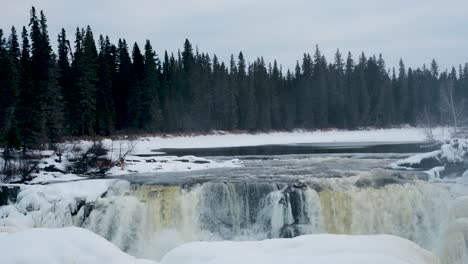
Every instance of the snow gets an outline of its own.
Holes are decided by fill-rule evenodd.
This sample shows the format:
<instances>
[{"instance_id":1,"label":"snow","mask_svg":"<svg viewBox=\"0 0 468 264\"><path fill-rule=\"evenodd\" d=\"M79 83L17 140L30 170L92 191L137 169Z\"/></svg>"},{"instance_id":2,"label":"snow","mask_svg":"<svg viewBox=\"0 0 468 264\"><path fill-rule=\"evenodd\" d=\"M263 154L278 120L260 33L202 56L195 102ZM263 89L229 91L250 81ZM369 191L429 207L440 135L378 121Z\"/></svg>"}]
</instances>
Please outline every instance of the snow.
<instances>
[{"instance_id":1,"label":"snow","mask_svg":"<svg viewBox=\"0 0 468 264\"><path fill-rule=\"evenodd\" d=\"M116 176L136 173L154 176L154 172L166 172L189 171L218 168L229 167L238 167L243 165L239 159L234 159L222 161L215 161L203 158L192 156L183 156L179 157L175 156L161 156L141 158L137 156L129 155L126 159L125 165L121 167L113 167L105 174Z\"/></svg>"},{"instance_id":2,"label":"snow","mask_svg":"<svg viewBox=\"0 0 468 264\"><path fill-rule=\"evenodd\" d=\"M146 153L150 150L165 148L208 148L231 147L252 146L276 144L318 143L342 143L365 142L383 143L394 142L420 142L428 140L423 130L419 128L409 127L407 128L381 129L363 130L356 130L352 131L346 130L314 131L276 132L270 133L248 134L225 134L203 135L172 137L148 137L140 138L135 148L134 153ZM434 131L438 138L444 137L443 128L439 128Z\"/></svg>"},{"instance_id":3,"label":"snow","mask_svg":"<svg viewBox=\"0 0 468 264\"><path fill-rule=\"evenodd\" d=\"M124 184L129 184L128 182L115 180L86 180L80 181L50 184L46 185L20 185L21 190L18 195L16 203L0 207L0 226L8 226L12 229L17 230L28 228L43 226L45 224L49 227L61 227L73 224L71 213L77 210L78 205L80 201L88 202L92 202L96 200L109 190L110 186L118 186Z\"/></svg>"},{"instance_id":4,"label":"snow","mask_svg":"<svg viewBox=\"0 0 468 264\"><path fill-rule=\"evenodd\" d=\"M421 163L422 159L435 158L439 159L438 158L441 154L441 150L432 151L432 152L417 154L402 160L397 161L396 163L397 165L404 164L408 164L412 165Z\"/></svg>"},{"instance_id":5,"label":"snow","mask_svg":"<svg viewBox=\"0 0 468 264\"><path fill-rule=\"evenodd\" d=\"M39 173L35 173L32 175L36 177L28 183L33 184L41 184L57 182L77 181L81 180L86 179L86 177L82 177L75 174L65 174L58 172L48 172L40 171Z\"/></svg>"},{"instance_id":6,"label":"snow","mask_svg":"<svg viewBox=\"0 0 468 264\"><path fill-rule=\"evenodd\" d=\"M427 159L434 158L434 160L440 160L440 156L442 155L442 151L440 150L432 151L432 152L417 154L404 159L399 160L394 163L390 164L390 168L394 169L411 170L414 168L408 167L408 165L410 166L420 164L423 160ZM439 168L434 171L430 170L429 172L435 175L434 173L436 173L440 172L440 168Z\"/></svg>"},{"instance_id":7,"label":"snow","mask_svg":"<svg viewBox=\"0 0 468 264\"><path fill-rule=\"evenodd\" d=\"M223 160L216 160L187 156L178 157L165 155L160 149L170 148L174 149L193 148L211 148L251 146L281 144L300 144L355 143L359 142L370 143L390 143L421 142L427 140L423 129L411 127L404 128L355 130L351 131L345 130L309 131L277 132L253 134L231 134L219 132L209 135L165 136L139 137L141 138L123 137L119 139L105 139L101 140L104 147L110 150L106 157L116 164L120 157L125 156L125 162L110 169L106 174L112 176L119 176L129 174L135 174L155 176L157 172L190 171L229 167L238 167L243 165L239 159ZM37 151L37 155L45 156L40 161L37 172L31 174L34 179L29 183L34 184L42 184L54 182L75 181L84 179L78 175L67 174L68 168L73 165L71 160L75 160L96 142L86 140L78 140L59 144L59 148L63 154L59 163L59 156L50 151ZM436 137L443 138L445 129L439 128L433 130ZM58 171L46 171L47 168L52 168ZM122 155L128 151L127 155Z\"/></svg>"},{"instance_id":8,"label":"snow","mask_svg":"<svg viewBox=\"0 0 468 264\"><path fill-rule=\"evenodd\" d=\"M442 145L441 149L442 155L441 153L441 158L449 162L463 162L466 158L468 151L468 140L464 139L453 138L448 144L446 144Z\"/></svg>"},{"instance_id":9,"label":"snow","mask_svg":"<svg viewBox=\"0 0 468 264\"><path fill-rule=\"evenodd\" d=\"M35 228L13 233L0 232L1 263L6 264L22 263L23 264L61 264L65 263L84 264L100 264L104 263L123 264L156 264L156 262L148 260L137 259L121 251L114 245L103 238L85 229L73 227L55 229Z\"/></svg>"},{"instance_id":10,"label":"snow","mask_svg":"<svg viewBox=\"0 0 468 264\"><path fill-rule=\"evenodd\" d=\"M399 160L392 164L390 164L390 168L395 169L412 170L414 165L423 164L423 160L427 160L425 167L419 166L414 166L415 169L420 167L427 169L426 173L430 176L432 180L439 180L442 172L446 171L446 166L450 164L466 164L468 157L468 139L462 139L454 138L441 146L439 150L426 153L417 154L401 160ZM455 181L459 183L468 183L468 171L462 171ZM435 166L432 168L426 166Z\"/></svg>"},{"instance_id":11,"label":"snow","mask_svg":"<svg viewBox=\"0 0 468 264\"><path fill-rule=\"evenodd\" d=\"M273 239L261 241L243 242L196 242L183 245L169 252L162 260L161 264L256 264L260 263L279 264L289 263L300 264L312 263L355 264L438 264L440 260L431 253L423 249L414 243L402 238L387 235L365 236L335 235L307 235L290 239Z\"/></svg>"},{"instance_id":12,"label":"snow","mask_svg":"<svg viewBox=\"0 0 468 264\"><path fill-rule=\"evenodd\" d=\"M196 242L183 245L176 248L163 257L161 264L256 264L260 263L279 264L289 263L300 264L304 263L363 264L438 264L440 260L431 253L421 248L408 240L388 235L364 236L336 235L308 235L289 239L273 239L261 241L235 242L226 241L218 242ZM59 264L63 263L90 264L112 263L119 264L129 263L140 264L157 264L153 261L137 259L121 251L115 246L103 238L85 229L73 227L55 229L37 228L12 233L0 231L0 247L2 251L2 263L9 264L17 263L30 264Z\"/></svg>"}]
</instances>

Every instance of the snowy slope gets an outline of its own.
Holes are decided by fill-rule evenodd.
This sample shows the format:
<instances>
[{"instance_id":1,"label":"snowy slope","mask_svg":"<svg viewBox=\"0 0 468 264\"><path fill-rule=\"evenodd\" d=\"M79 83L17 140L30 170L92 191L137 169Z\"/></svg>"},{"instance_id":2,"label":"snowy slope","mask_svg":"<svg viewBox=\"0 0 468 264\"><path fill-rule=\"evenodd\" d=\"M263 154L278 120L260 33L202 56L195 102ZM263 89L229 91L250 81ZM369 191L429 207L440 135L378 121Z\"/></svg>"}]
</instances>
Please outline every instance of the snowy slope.
<instances>
[{"instance_id":1,"label":"snowy slope","mask_svg":"<svg viewBox=\"0 0 468 264\"><path fill-rule=\"evenodd\" d=\"M241 242L196 242L183 245L169 252L162 260L161 264L257 264L261 263L276 264L290 263L295 264L317 263L324 264L376 264L439 264L438 257L407 240L389 235L367 236L331 235L308 235L289 239L274 239L261 241ZM156 262L147 260L137 259L120 251L116 246L88 230L74 227L57 229L30 229L14 233L0 233L1 261L5 264L21 263L26 264L60 264L64 263L89 264L111 263L116 264L155 264Z\"/></svg>"},{"instance_id":2,"label":"snowy slope","mask_svg":"<svg viewBox=\"0 0 468 264\"><path fill-rule=\"evenodd\" d=\"M274 239L252 242L196 242L183 245L169 252L162 260L162 264L257 264L261 263L278 264L290 263L295 264L307 264L311 263L328 264L438 264L439 260L430 252L407 240L398 237L386 235L368 236L328 235L308 235L289 239Z\"/></svg>"},{"instance_id":3,"label":"snowy slope","mask_svg":"<svg viewBox=\"0 0 468 264\"><path fill-rule=\"evenodd\" d=\"M101 264L105 263L120 264L158 264L154 261L137 259L121 251L114 245L103 238L85 229L72 227L57 229L48 229L40 228L30 229L14 233L1 233L2 229L0 227L0 246L1 252L0 256L2 264L14 264L18 263L27 264L63 264L67 263L80 264Z\"/></svg>"}]
</instances>

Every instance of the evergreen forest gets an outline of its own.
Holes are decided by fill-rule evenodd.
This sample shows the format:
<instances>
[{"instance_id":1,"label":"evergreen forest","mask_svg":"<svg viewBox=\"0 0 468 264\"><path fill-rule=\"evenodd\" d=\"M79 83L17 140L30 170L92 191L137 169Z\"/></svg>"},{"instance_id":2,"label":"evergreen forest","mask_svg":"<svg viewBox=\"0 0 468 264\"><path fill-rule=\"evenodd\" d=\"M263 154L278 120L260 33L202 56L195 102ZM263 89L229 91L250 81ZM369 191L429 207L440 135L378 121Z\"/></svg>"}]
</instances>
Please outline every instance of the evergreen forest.
<instances>
[{"instance_id":1,"label":"evergreen forest","mask_svg":"<svg viewBox=\"0 0 468 264\"><path fill-rule=\"evenodd\" d=\"M294 69L283 69L277 61L267 62L261 57L249 63L241 52L231 55L230 61L222 62L217 56L201 52L187 39L177 54L165 52L157 55L148 39L145 44L128 43L123 38L114 43L104 35L96 36L90 26L67 33L63 28L58 36L49 36L46 16L32 7L28 27L0 30L0 143L7 148L25 149L54 144L64 137L107 136L116 134L171 133L200 133L214 130L237 131L263 131L300 129L354 129L364 127L388 127L407 124L417 125L422 122L443 125L453 119L452 110L465 115L468 92L468 63L445 71L440 70L436 61L418 68L407 68L401 59L398 68L387 68L382 55L341 53L338 49L333 58L327 60L318 47L311 47L314 52L303 54ZM445 102L450 102L452 107L443 107Z\"/></svg>"}]
</instances>

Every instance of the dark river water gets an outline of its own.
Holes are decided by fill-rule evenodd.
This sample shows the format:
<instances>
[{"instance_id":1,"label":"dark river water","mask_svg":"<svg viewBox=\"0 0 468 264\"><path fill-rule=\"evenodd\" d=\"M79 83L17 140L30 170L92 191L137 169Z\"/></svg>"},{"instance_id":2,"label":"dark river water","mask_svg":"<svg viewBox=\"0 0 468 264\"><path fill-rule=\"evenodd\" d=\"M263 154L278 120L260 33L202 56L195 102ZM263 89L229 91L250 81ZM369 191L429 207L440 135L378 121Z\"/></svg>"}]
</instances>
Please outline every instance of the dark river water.
<instances>
[{"instance_id":1,"label":"dark river water","mask_svg":"<svg viewBox=\"0 0 468 264\"><path fill-rule=\"evenodd\" d=\"M210 169L208 170L158 173L157 177L148 177L141 174L118 176L133 183L165 185L190 185L208 182L256 182L289 183L314 179L339 178L345 178L369 173L376 175L395 178L395 174L401 174L404 179L408 174L420 177L422 173L389 170L389 165L399 159L407 157L414 153L433 150L421 142L409 143L378 143L368 142L366 143L337 143L315 144L272 145L241 147L194 149L161 149L156 151L162 151L169 155L181 156L188 155L193 155L219 161L237 159L242 163L242 167Z\"/></svg>"},{"instance_id":2,"label":"dark river water","mask_svg":"<svg viewBox=\"0 0 468 264\"><path fill-rule=\"evenodd\" d=\"M417 142L408 143L406 142L387 142L361 142L355 143L351 142L349 143L324 143L302 144L270 145L238 147L204 148L166 149L154 150L167 153L169 155L183 156L184 155L192 155L204 157L209 156L234 156L257 155L277 155L300 154L314 154L359 153L414 153L430 151L434 150L434 147L428 147L427 143Z\"/></svg>"}]
</instances>

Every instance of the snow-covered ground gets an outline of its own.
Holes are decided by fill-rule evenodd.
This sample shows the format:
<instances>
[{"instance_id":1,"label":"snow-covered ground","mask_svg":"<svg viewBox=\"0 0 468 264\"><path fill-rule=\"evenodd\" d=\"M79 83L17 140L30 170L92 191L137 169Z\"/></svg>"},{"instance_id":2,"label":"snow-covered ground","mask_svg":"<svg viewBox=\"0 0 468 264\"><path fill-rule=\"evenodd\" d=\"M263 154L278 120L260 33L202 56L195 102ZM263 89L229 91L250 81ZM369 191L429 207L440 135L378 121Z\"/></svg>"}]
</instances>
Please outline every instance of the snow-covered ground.
<instances>
[{"instance_id":1,"label":"snow-covered ground","mask_svg":"<svg viewBox=\"0 0 468 264\"><path fill-rule=\"evenodd\" d=\"M16 203L0 206L0 227L7 227L11 230L19 230L37 227L60 227L73 225L72 213L76 213L80 201L85 202L93 202L107 192L117 191L121 185L129 185L128 182L116 180L101 179L99 180L87 180L72 182L57 183L44 185L19 185L20 189Z\"/></svg>"},{"instance_id":2,"label":"snow-covered ground","mask_svg":"<svg viewBox=\"0 0 468 264\"><path fill-rule=\"evenodd\" d=\"M135 152L140 153L147 153L148 150L154 150L164 148L210 148L229 147L252 146L276 144L317 143L342 143L365 142L421 142L427 140L427 136L422 128L408 127L406 128L382 129L354 130L352 131L346 130L312 131L279 132L269 133L247 134L227 134L221 133L210 135L203 135L170 137L148 137L140 138L135 148ZM449 134L446 128L438 128L433 131L435 137L439 139L446 139Z\"/></svg>"},{"instance_id":3,"label":"snow-covered ground","mask_svg":"<svg viewBox=\"0 0 468 264\"><path fill-rule=\"evenodd\" d=\"M82 264L101 264L105 263L120 264L156 264L156 262L148 260L137 259L123 252L115 245L103 238L85 229L74 227L70 227L57 229L35 228L11 233L3 232L0 226L0 262L4 264L63 264L67 263Z\"/></svg>"},{"instance_id":4,"label":"snow-covered ground","mask_svg":"<svg viewBox=\"0 0 468 264\"><path fill-rule=\"evenodd\" d=\"M262 263L277 264L292 263L296 264L317 263L350 264L438 264L440 260L431 253L407 240L389 235L365 236L331 235L308 235L289 239L276 239L260 241L238 242L196 242L183 245L171 251L162 259L161 264L257 264ZM8 233L0 233L1 262L7 264L21 263L26 264L61 264L65 263L88 264L112 263L119 264L157 264L153 261L137 259L124 253L111 243L88 230L74 227L56 229L30 229L18 232Z\"/></svg>"},{"instance_id":5,"label":"snow-covered ground","mask_svg":"<svg viewBox=\"0 0 468 264\"><path fill-rule=\"evenodd\" d=\"M209 135L141 137L132 139L126 138L113 140L105 139L101 141L104 147L111 150L106 157L114 162L124 153L128 152L125 156L125 162L112 168L105 174L113 176L130 174L153 175L158 172L189 171L228 167L235 167L242 166L242 162L236 159L220 161L216 161L193 156L184 156L180 157L165 155L159 150L169 148L177 149L196 148L209 148L232 147L279 144L322 143L347 143L366 142L370 143L415 142L421 142L427 139L423 129L411 127L406 128L357 130L353 131L342 130L278 132L253 134L230 134L219 132ZM84 151L93 145L92 141L81 140L63 143L60 147L63 152L62 162L58 163L58 157L51 153L49 157L43 159L39 167L41 170L37 173L32 173L35 178L31 183L44 183L58 181L65 181L80 180L80 176L54 172L45 172L44 168L51 166L63 171L71 164L68 160L75 159L80 152L75 149ZM449 135L446 128L436 128L433 132L437 138L442 139Z\"/></svg>"},{"instance_id":6,"label":"snow-covered ground","mask_svg":"<svg viewBox=\"0 0 468 264\"><path fill-rule=\"evenodd\" d=\"M438 264L439 260L430 252L407 240L398 237L386 235L366 236L332 235L307 235L289 239L273 239L261 241L239 242L226 241L222 242L196 242L183 245L169 252L162 260L163 264L256 264L260 263L281 264L288 263L301 264L312 263L357 264Z\"/></svg>"}]
</instances>

